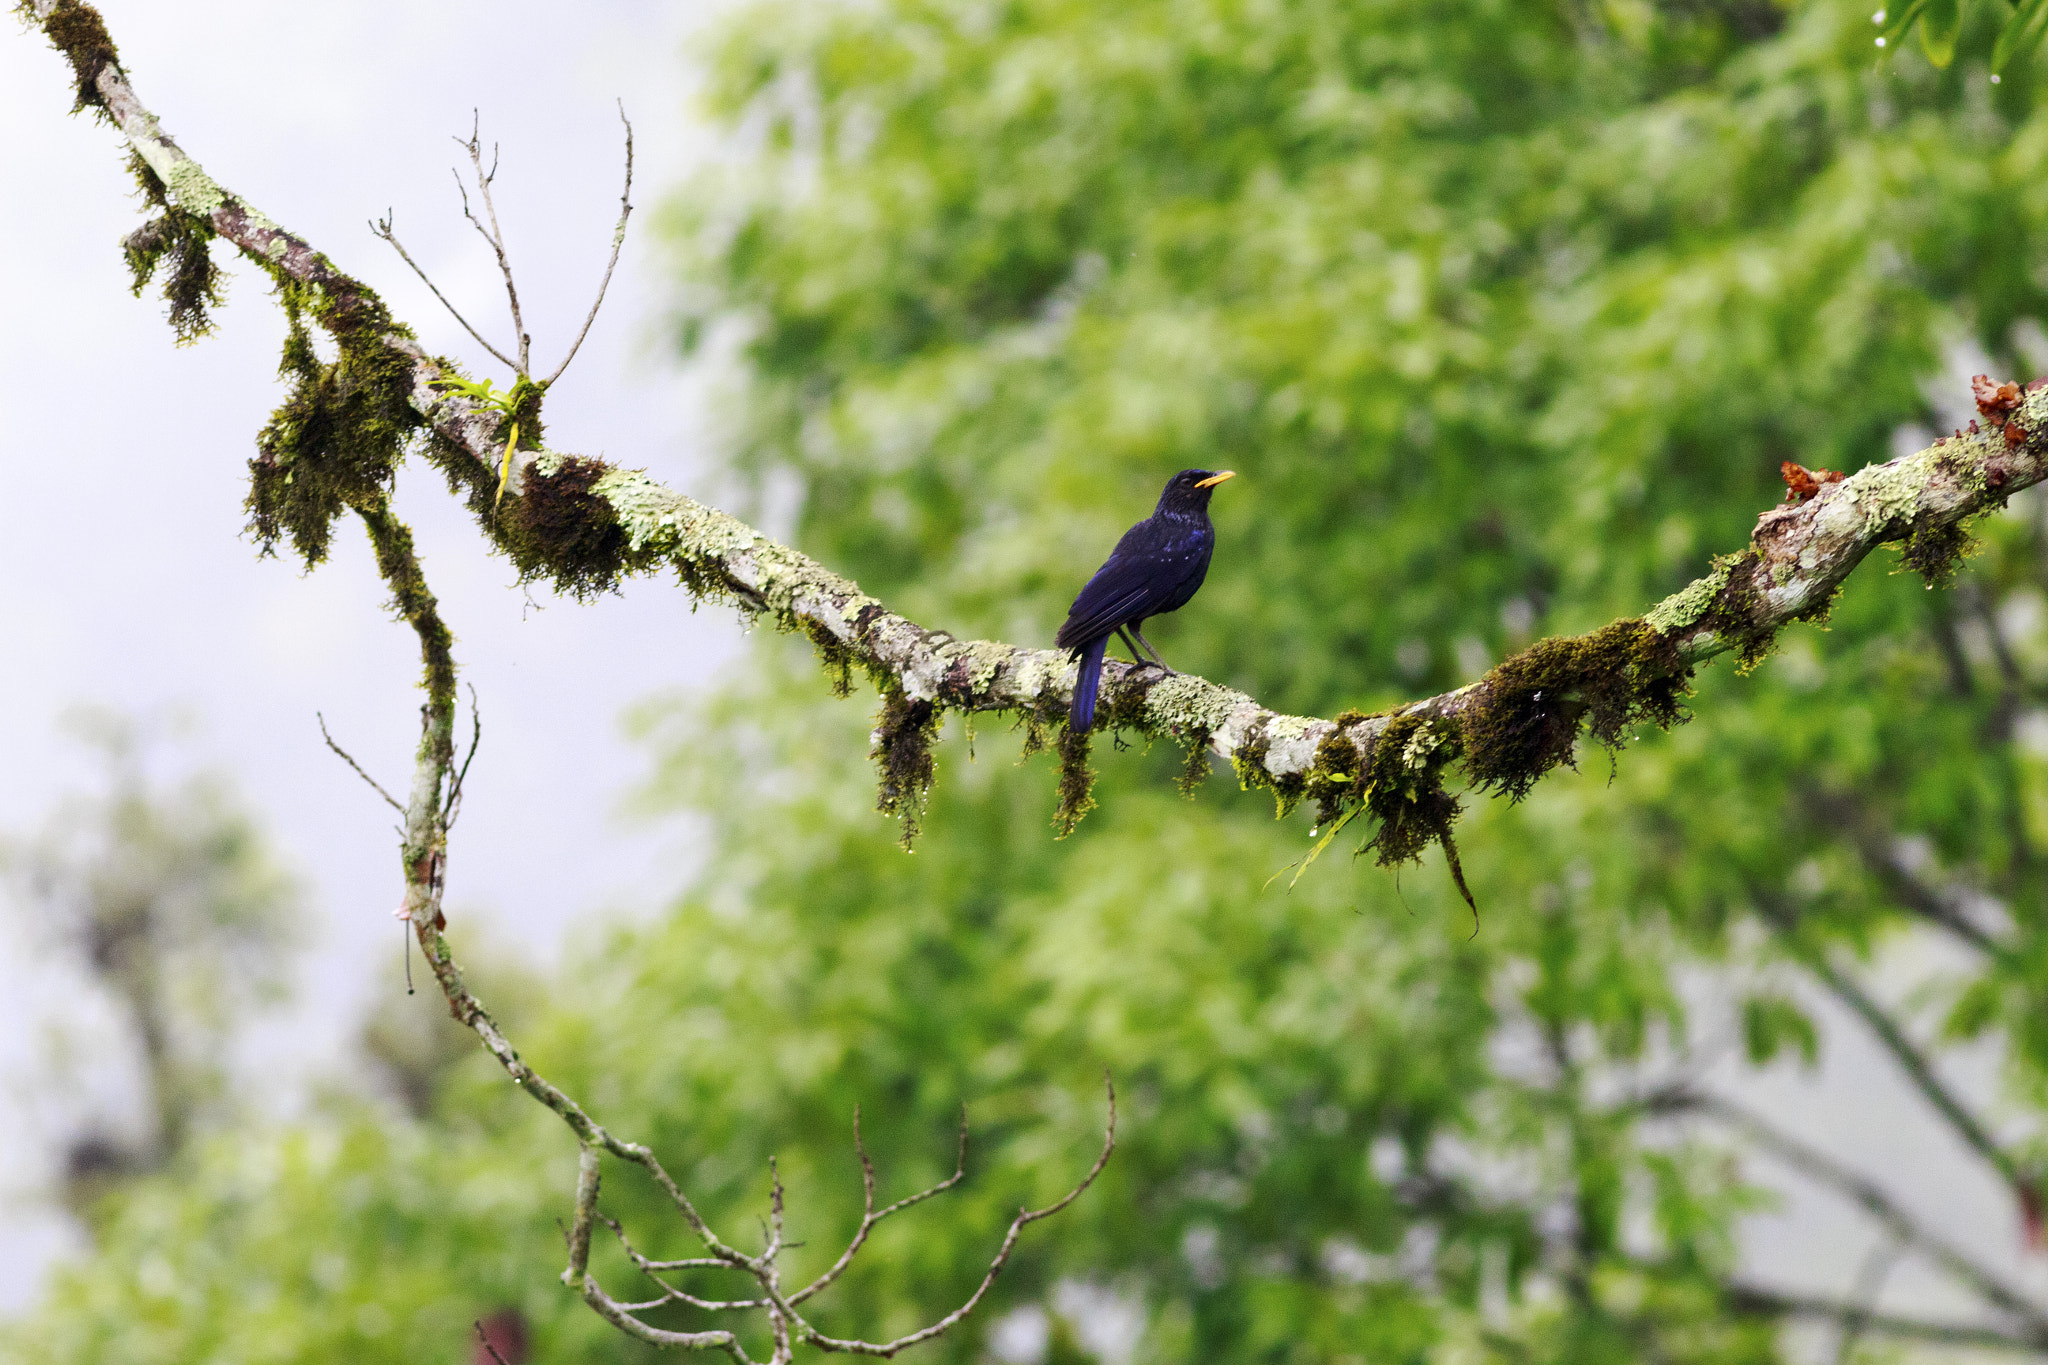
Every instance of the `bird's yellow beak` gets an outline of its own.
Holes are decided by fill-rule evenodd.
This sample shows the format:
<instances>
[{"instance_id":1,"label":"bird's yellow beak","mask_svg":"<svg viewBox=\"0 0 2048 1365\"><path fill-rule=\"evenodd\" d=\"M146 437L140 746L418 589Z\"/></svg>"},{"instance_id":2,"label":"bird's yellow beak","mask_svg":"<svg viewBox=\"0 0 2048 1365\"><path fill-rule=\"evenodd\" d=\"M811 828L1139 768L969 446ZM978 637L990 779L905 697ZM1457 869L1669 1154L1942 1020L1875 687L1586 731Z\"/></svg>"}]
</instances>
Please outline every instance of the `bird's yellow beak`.
<instances>
[{"instance_id":1,"label":"bird's yellow beak","mask_svg":"<svg viewBox=\"0 0 2048 1365\"><path fill-rule=\"evenodd\" d=\"M1194 487L1201 488L1207 488L1219 484L1236 476L1235 471L1226 470L1215 474L1208 478L1198 481Z\"/></svg>"}]
</instances>

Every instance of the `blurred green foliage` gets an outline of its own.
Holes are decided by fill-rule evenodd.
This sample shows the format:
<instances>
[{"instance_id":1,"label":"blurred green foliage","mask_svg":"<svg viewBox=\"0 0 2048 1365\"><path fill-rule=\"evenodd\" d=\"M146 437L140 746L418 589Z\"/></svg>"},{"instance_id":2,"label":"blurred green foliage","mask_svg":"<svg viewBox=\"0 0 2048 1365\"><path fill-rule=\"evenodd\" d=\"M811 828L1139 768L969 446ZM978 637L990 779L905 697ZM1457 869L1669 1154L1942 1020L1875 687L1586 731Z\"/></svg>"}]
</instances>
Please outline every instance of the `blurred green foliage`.
<instances>
[{"instance_id":1,"label":"blurred green foliage","mask_svg":"<svg viewBox=\"0 0 2048 1365\"><path fill-rule=\"evenodd\" d=\"M685 345L737 362L733 465L764 494L796 490L796 542L920 621L961 634L1043 642L1101 553L1181 466L1239 469L1215 503L1221 548L1202 597L1153 636L1175 663L1302 713L1374 706L1451 687L1530 639L1637 612L1736 547L1779 493L1779 461L1854 470L1961 393L1922 387L1973 344L2010 372L2043 312L2048 131L2031 67L1985 79L1996 18L1973 6L1945 71L1906 51L1876 67L1866 7L1748 0L1528 4L1202 0L805 3L746 7L710 59L712 103L741 152L676 207ZM2042 728L2048 673L2041 499L1994 518L1954 591L1865 565L1823 628L1799 627L1757 672L1702 674L1692 724L1549 781L1520 806L1478 800L1460 839L1484 916L1476 927L1433 860L1398 877L1330 856L1286 891L1308 831L1220 780L1179 799L1176 753L1098 751L1101 805L1069 842L1051 839L1052 770L1005 732L948 733L925 835L908 857L875 813L860 707L831 699L800 646L762 640L720 694L647 707L654 809L695 813L716 852L666 917L587 944L518 1039L525 1054L619 1132L648 1143L734 1241L763 1210L771 1152L790 1186L792 1278L829 1263L858 1217L854 1105L891 1198L944 1175L963 1102L976 1131L967 1187L885 1226L817 1320L873 1339L932 1320L969 1293L1017 1203L1057 1195L1093 1155L1105 1069L1124 1096L1123 1144L1100 1185L1055 1222L1032 1228L988 1307L923 1358L985 1359L1006 1315L1087 1284L1141 1306L1140 1361L1775 1361L1778 1326L1731 1294L1740 1219L1765 1200L1729 1158L1738 1135L1662 1115L1644 1097L1709 1060L1722 1025L1753 1065L1826 1063L1812 960L1856 965L1909 926L1958 939L1967 967L1899 1010L1917 1036L1999 1037L2028 1134L2048 1102ZM100 1246L14 1339L24 1360L406 1360L451 1358L471 1317L513 1303L536 1323L536 1360L641 1357L553 1284L572 1171L569 1135L480 1062L445 1074L417 1117L346 1104L283 1136L238 1136L112 1201ZM693 1250L644 1181L615 1173L605 1201L651 1254ZM1087 1346L1089 1323L1067 1314L1045 1344L1055 1361ZM2030 1180L2048 1151L2028 1137L2005 1155ZM632 1291L610 1247L594 1263L616 1296Z\"/></svg>"}]
</instances>

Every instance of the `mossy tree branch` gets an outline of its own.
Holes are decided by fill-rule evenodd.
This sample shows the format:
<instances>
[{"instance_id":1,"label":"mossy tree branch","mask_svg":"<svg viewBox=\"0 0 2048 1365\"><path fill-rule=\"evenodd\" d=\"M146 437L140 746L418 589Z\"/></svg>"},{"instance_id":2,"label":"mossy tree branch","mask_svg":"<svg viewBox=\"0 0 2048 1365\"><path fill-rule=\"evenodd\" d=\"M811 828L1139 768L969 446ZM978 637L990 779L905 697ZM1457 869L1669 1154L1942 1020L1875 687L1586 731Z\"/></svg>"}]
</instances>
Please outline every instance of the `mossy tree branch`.
<instances>
[{"instance_id":1,"label":"mossy tree branch","mask_svg":"<svg viewBox=\"0 0 2048 1365\"><path fill-rule=\"evenodd\" d=\"M964 1110L955 1176L932 1188L876 1210L874 1171L855 1124L854 1142L863 1177L865 1215L852 1241L832 1267L803 1288L788 1293L781 1285L783 1198L771 1161L771 1238L763 1252L750 1256L722 1240L649 1147L621 1139L594 1120L578 1102L529 1067L467 985L444 933L443 902L447 841L466 764L456 766L453 727L457 704L457 672L449 632L416 554L410 530L379 495L352 505L368 531L393 612L419 640L423 670L422 727L409 799L403 806L401 857L404 892L398 915L409 924L455 1019L471 1029L518 1086L563 1120L579 1142L579 1171L563 1281L593 1310L623 1332L662 1348L721 1351L739 1365L751 1362L739 1335L731 1330L678 1331L649 1324L645 1314L676 1302L717 1309L757 1309L768 1317L773 1365L787 1365L795 1345L808 1342L821 1350L888 1357L945 1333L975 1312L1005 1267L1025 1226L1060 1213L1096 1180L1115 1149L1116 1101L1106 1076L1108 1119L1101 1149L1092 1167L1066 1195L1044 1209L1019 1209L977 1289L959 1307L920 1330L880 1343L825 1335L804 1317L797 1306L829 1286L859 1253L875 1223L959 1184L965 1177L967 1131ZM633 1250L619 1226L598 1212L604 1156L638 1165L653 1178L709 1255L684 1262L653 1263ZM638 1268L665 1291L655 1300L623 1303L606 1292L589 1266L593 1226L600 1221L611 1227ZM670 1286L658 1273L677 1269L737 1271L755 1280L759 1296L721 1302L703 1300Z\"/></svg>"},{"instance_id":2,"label":"mossy tree branch","mask_svg":"<svg viewBox=\"0 0 2048 1365\"><path fill-rule=\"evenodd\" d=\"M909 620L823 565L635 470L543 448L537 410L515 414L522 435L503 508L493 505L508 416L449 390L454 364L428 354L367 287L205 174L139 101L95 13L73 0L27 0L23 8L73 61L82 100L118 126L170 207L236 247L275 279L286 303L333 333L343 357L325 370L287 352L301 386L269 430L254 470L253 525L267 546L284 534L310 563L325 553L325 526L361 489L383 485L408 447L424 448L523 574L579 596L612 588L629 574L674 571L689 591L810 636L839 680L858 665L886 697L873 744L883 769L883 803L913 832L932 773L928 749L944 711L1011 713L1029 726L1034 749L1067 710L1075 669L1063 652L957 638ZM1842 582L1876 546L1893 541L1932 582L1947 575L1964 544L1963 524L2048 475L2048 391L2010 392L1987 427L1826 484L1809 501L1764 512L1747 547L1716 561L1712 572L1645 612L1582 636L1544 639L1461 689L1368 716L1351 711L1330 719L1278 714L1243 693L1200 679L1108 663L1099 725L1177 739L1230 760L1243 785L1271 788L1285 808L1312 799L1324 823L1367 812L1379 823L1369 843L1384 863L1416 857L1434 841L1456 859L1450 836L1460 803L1444 789L1445 770L1458 763L1476 787L1517 798L1572 754L1582 731L1617 746L1640 724L1675 725L1691 670L1723 652L1756 662L1786 624L1823 613ZM1058 822L1068 828L1089 803L1085 744L1078 735L1063 746Z\"/></svg>"}]
</instances>

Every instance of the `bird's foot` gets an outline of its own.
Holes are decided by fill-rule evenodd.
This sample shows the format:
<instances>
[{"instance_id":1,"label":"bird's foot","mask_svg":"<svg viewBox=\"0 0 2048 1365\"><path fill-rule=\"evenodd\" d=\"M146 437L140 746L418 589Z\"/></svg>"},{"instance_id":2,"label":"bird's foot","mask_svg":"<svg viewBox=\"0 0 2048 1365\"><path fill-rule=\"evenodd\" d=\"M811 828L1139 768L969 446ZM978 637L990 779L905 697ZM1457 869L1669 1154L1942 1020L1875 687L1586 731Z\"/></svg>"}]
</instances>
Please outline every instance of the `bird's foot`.
<instances>
[{"instance_id":1,"label":"bird's foot","mask_svg":"<svg viewBox=\"0 0 2048 1365\"><path fill-rule=\"evenodd\" d=\"M1161 662L1153 661L1146 661L1139 666L1144 669L1154 670L1167 677L1182 676L1179 672Z\"/></svg>"}]
</instances>

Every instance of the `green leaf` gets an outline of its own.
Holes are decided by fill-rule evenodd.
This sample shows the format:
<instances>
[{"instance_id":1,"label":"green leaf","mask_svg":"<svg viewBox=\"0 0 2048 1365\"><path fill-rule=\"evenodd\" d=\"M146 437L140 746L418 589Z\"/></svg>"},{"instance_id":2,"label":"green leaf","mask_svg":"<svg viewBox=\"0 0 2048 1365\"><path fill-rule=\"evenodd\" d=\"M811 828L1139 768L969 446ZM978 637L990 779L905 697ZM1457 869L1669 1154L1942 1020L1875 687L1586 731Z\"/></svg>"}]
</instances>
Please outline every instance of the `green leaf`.
<instances>
[{"instance_id":1,"label":"green leaf","mask_svg":"<svg viewBox=\"0 0 2048 1365\"><path fill-rule=\"evenodd\" d=\"M1997 1022L2001 1001L2002 983L1994 977L1985 977L1972 982L1959 995L1943 1023L1943 1032L1946 1037L1958 1040L1968 1040L1980 1037Z\"/></svg>"},{"instance_id":2,"label":"green leaf","mask_svg":"<svg viewBox=\"0 0 2048 1365\"><path fill-rule=\"evenodd\" d=\"M1811 1019L1790 1000L1778 995L1754 995L1743 1000L1742 1015L1745 1048L1750 1061L1758 1066L1768 1063L1788 1044L1796 1047L1804 1064L1810 1067L1816 1063L1819 1050L1818 1033Z\"/></svg>"},{"instance_id":3,"label":"green leaf","mask_svg":"<svg viewBox=\"0 0 2048 1365\"><path fill-rule=\"evenodd\" d=\"M470 381L454 377L445 377L432 381L433 387L455 391L480 406L509 415L514 411L516 404L516 390L495 391L492 380Z\"/></svg>"},{"instance_id":4,"label":"green leaf","mask_svg":"<svg viewBox=\"0 0 2048 1365\"><path fill-rule=\"evenodd\" d=\"M1313 862L1317 860L1337 835L1364 808L1360 806L1347 811L1330 825L1304 859L1299 864L1289 864L1296 870L1288 884L1288 889L1292 889ZM1267 887L1288 869L1283 867L1280 872L1276 872L1261 888Z\"/></svg>"},{"instance_id":5,"label":"green leaf","mask_svg":"<svg viewBox=\"0 0 2048 1365\"><path fill-rule=\"evenodd\" d=\"M1995 45L1991 63L1992 73L2001 75L2011 66L2030 57L2039 45L2044 32L2043 17L2048 14L2048 0L2021 0L2002 30Z\"/></svg>"},{"instance_id":6,"label":"green leaf","mask_svg":"<svg viewBox=\"0 0 2048 1365\"><path fill-rule=\"evenodd\" d=\"M1945 69L1953 60L1960 31L1960 0L1928 0L1921 18L1920 37L1923 48L1930 62L1936 67Z\"/></svg>"},{"instance_id":7,"label":"green leaf","mask_svg":"<svg viewBox=\"0 0 2048 1365\"><path fill-rule=\"evenodd\" d=\"M1895 51L1899 42L1920 18L1927 7L1929 0L1907 0L1895 8L1890 8L1877 12L1884 16L1877 45L1889 52Z\"/></svg>"}]
</instances>

